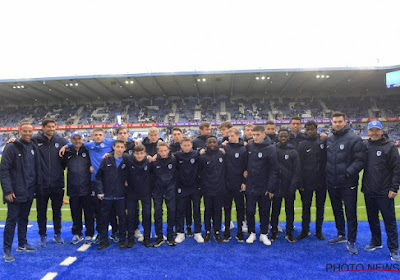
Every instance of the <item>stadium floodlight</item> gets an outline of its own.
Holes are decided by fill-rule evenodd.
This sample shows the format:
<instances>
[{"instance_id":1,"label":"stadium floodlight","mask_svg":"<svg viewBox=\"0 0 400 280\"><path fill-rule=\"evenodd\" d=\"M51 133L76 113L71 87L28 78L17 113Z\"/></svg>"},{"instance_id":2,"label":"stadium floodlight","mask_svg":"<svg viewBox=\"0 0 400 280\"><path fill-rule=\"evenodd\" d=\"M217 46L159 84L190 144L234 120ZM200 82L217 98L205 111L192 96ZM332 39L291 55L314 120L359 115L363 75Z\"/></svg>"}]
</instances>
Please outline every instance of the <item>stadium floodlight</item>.
<instances>
[{"instance_id":1,"label":"stadium floodlight","mask_svg":"<svg viewBox=\"0 0 400 280\"><path fill-rule=\"evenodd\" d=\"M265 76L262 76L261 79L264 80L265 80Z\"/></svg>"},{"instance_id":2,"label":"stadium floodlight","mask_svg":"<svg viewBox=\"0 0 400 280\"><path fill-rule=\"evenodd\" d=\"M68 84L66 84L64 85L68 87Z\"/></svg>"},{"instance_id":3,"label":"stadium floodlight","mask_svg":"<svg viewBox=\"0 0 400 280\"><path fill-rule=\"evenodd\" d=\"M257 76L255 79L258 80L261 78Z\"/></svg>"},{"instance_id":4,"label":"stadium floodlight","mask_svg":"<svg viewBox=\"0 0 400 280\"><path fill-rule=\"evenodd\" d=\"M69 86L73 86L73 83L70 83Z\"/></svg>"},{"instance_id":5,"label":"stadium floodlight","mask_svg":"<svg viewBox=\"0 0 400 280\"><path fill-rule=\"evenodd\" d=\"M125 83L126 84L128 84L130 82L126 80Z\"/></svg>"},{"instance_id":6,"label":"stadium floodlight","mask_svg":"<svg viewBox=\"0 0 400 280\"><path fill-rule=\"evenodd\" d=\"M316 78L319 79L320 77L320 75L316 75Z\"/></svg>"},{"instance_id":7,"label":"stadium floodlight","mask_svg":"<svg viewBox=\"0 0 400 280\"><path fill-rule=\"evenodd\" d=\"M268 75L267 79L269 80L270 78Z\"/></svg>"},{"instance_id":8,"label":"stadium floodlight","mask_svg":"<svg viewBox=\"0 0 400 280\"><path fill-rule=\"evenodd\" d=\"M17 86L13 86L14 90L16 87Z\"/></svg>"},{"instance_id":9,"label":"stadium floodlight","mask_svg":"<svg viewBox=\"0 0 400 280\"><path fill-rule=\"evenodd\" d=\"M22 86L21 84L21 88L24 88L23 84Z\"/></svg>"},{"instance_id":10,"label":"stadium floodlight","mask_svg":"<svg viewBox=\"0 0 400 280\"><path fill-rule=\"evenodd\" d=\"M326 75L325 78L330 78L330 76L328 75Z\"/></svg>"},{"instance_id":11,"label":"stadium floodlight","mask_svg":"<svg viewBox=\"0 0 400 280\"><path fill-rule=\"evenodd\" d=\"M200 80L202 79L197 79L198 82L202 81Z\"/></svg>"},{"instance_id":12,"label":"stadium floodlight","mask_svg":"<svg viewBox=\"0 0 400 280\"><path fill-rule=\"evenodd\" d=\"M321 78L325 78L325 75L321 75Z\"/></svg>"},{"instance_id":13,"label":"stadium floodlight","mask_svg":"<svg viewBox=\"0 0 400 280\"><path fill-rule=\"evenodd\" d=\"M205 82L206 82L206 78L203 78L202 81Z\"/></svg>"},{"instance_id":14,"label":"stadium floodlight","mask_svg":"<svg viewBox=\"0 0 400 280\"><path fill-rule=\"evenodd\" d=\"M132 80L131 79L130 84L134 84L134 81Z\"/></svg>"},{"instance_id":15,"label":"stadium floodlight","mask_svg":"<svg viewBox=\"0 0 400 280\"><path fill-rule=\"evenodd\" d=\"M75 86L78 86L80 84L76 83L75 82Z\"/></svg>"}]
</instances>

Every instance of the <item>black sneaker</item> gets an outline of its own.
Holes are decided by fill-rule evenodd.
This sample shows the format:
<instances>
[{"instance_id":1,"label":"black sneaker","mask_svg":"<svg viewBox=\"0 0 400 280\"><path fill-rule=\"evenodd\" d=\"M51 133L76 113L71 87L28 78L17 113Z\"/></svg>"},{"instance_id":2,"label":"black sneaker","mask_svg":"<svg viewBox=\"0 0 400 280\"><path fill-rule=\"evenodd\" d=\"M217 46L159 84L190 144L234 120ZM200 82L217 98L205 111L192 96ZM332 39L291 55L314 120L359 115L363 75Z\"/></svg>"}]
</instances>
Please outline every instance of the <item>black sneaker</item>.
<instances>
[{"instance_id":1,"label":"black sneaker","mask_svg":"<svg viewBox=\"0 0 400 280\"><path fill-rule=\"evenodd\" d=\"M188 237L192 237L193 236L193 232L192 231L191 226L188 226L186 229L186 236Z\"/></svg>"},{"instance_id":2,"label":"black sneaker","mask_svg":"<svg viewBox=\"0 0 400 280\"><path fill-rule=\"evenodd\" d=\"M132 248L135 244L136 243L134 239L132 239L128 241L127 248Z\"/></svg>"},{"instance_id":3,"label":"black sneaker","mask_svg":"<svg viewBox=\"0 0 400 280\"><path fill-rule=\"evenodd\" d=\"M307 238L309 236L310 236L311 233L308 231L307 232L303 231L302 231L300 235L297 236L297 240L301 240Z\"/></svg>"},{"instance_id":4,"label":"black sneaker","mask_svg":"<svg viewBox=\"0 0 400 280\"><path fill-rule=\"evenodd\" d=\"M291 243L297 242L296 241L296 240L293 236L291 232L287 233L286 232L285 239L287 240Z\"/></svg>"},{"instance_id":5,"label":"black sneaker","mask_svg":"<svg viewBox=\"0 0 400 280\"><path fill-rule=\"evenodd\" d=\"M120 242L119 240L119 248L122 249L126 249L127 248L127 244L126 244L125 240L121 240Z\"/></svg>"},{"instance_id":6,"label":"black sneaker","mask_svg":"<svg viewBox=\"0 0 400 280\"><path fill-rule=\"evenodd\" d=\"M325 236L321 233L323 232L318 231L318 233L317 231L315 235L317 239L321 240L325 240Z\"/></svg>"},{"instance_id":7,"label":"black sneaker","mask_svg":"<svg viewBox=\"0 0 400 280\"><path fill-rule=\"evenodd\" d=\"M207 231L205 237L204 238L204 242L209 242L211 238L211 232L209 231Z\"/></svg>"},{"instance_id":8,"label":"black sneaker","mask_svg":"<svg viewBox=\"0 0 400 280\"><path fill-rule=\"evenodd\" d=\"M143 245L147 248L153 247L152 246L150 242L149 238L144 238L143 243Z\"/></svg>"},{"instance_id":9,"label":"black sneaker","mask_svg":"<svg viewBox=\"0 0 400 280\"><path fill-rule=\"evenodd\" d=\"M217 232L215 232L214 236L215 240L219 243L223 242L223 240L218 230Z\"/></svg>"},{"instance_id":10,"label":"black sneaker","mask_svg":"<svg viewBox=\"0 0 400 280\"><path fill-rule=\"evenodd\" d=\"M104 249L110 246L110 242L108 241L104 242L100 242L100 244L98 248L96 249L100 250Z\"/></svg>"},{"instance_id":11,"label":"black sneaker","mask_svg":"<svg viewBox=\"0 0 400 280\"><path fill-rule=\"evenodd\" d=\"M270 239L270 241L276 241L278 236L278 233L276 232L272 232Z\"/></svg>"},{"instance_id":12,"label":"black sneaker","mask_svg":"<svg viewBox=\"0 0 400 280\"><path fill-rule=\"evenodd\" d=\"M229 231L225 231L224 233L224 237L223 242L229 242L231 238L230 232Z\"/></svg>"},{"instance_id":13,"label":"black sneaker","mask_svg":"<svg viewBox=\"0 0 400 280\"><path fill-rule=\"evenodd\" d=\"M243 233L242 231L238 231L236 237L236 238L238 241L239 242L244 242L244 238Z\"/></svg>"},{"instance_id":14,"label":"black sneaker","mask_svg":"<svg viewBox=\"0 0 400 280\"><path fill-rule=\"evenodd\" d=\"M176 244L176 243L173 236L171 236L167 238L167 244L170 246L175 246Z\"/></svg>"},{"instance_id":15,"label":"black sneaker","mask_svg":"<svg viewBox=\"0 0 400 280\"><path fill-rule=\"evenodd\" d=\"M163 236L160 236L159 238L158 236L153 244L153 247L158 247L162 245L163 243L164 245L165 240L164 242Z\"/></svg>"}]
</instances>

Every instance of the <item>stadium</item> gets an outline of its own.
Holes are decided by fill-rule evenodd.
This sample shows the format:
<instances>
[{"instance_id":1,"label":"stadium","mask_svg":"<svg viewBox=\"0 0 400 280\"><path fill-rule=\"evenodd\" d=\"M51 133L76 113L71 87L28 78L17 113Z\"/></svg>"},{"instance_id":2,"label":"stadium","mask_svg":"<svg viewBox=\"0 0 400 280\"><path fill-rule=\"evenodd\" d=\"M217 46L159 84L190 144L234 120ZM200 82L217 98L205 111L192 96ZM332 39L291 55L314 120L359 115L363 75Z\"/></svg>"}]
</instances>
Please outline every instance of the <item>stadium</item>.
<instances>
[{"instance_id":1,"label":"stadium","mask_svg":"<svg viewBox=\"0 0 400 280\"><path fill-rule=\"evenodd\" d=\"M359 15L357 5L353 3L340 21L332 14L341 13L345 2L332 6L316 7L317 3L293 3L288 15L281 14L286 8L283 4L255 2L261 9L234 1L206 2L201 6L184 4L179 1L157 2L157 8L137 1L99 1L98 12L104 17L113 15L111 23L96 15L89 16L92 6L86 3L72 2L81 8L77 12L72 5L59 12L53 12L60 8L49 1L40 1L40 10L29 2L23 3L43 17L49 16L57 27L49 27L44 18L27 27L33 16L25 12L17 19L7 15L0 23L10 22L16 25L5 33L16 41L0 48L0 55L4 62L0 75L0 155L11 138L18 138L18 125L22 122L31 123L35 133L42 129L42 119L55 119L57 133L68 140L73 132L82 133L85 142L92 142L92 129L103 128L107 138L116 139L116 129L122 125L127 127L132 139L143 140L151 127L159 128L159 138L172 143L172 128L179 127L184 135L194 138L199 135L199 125L203 122L211 122L211 132L221 139L218 125L227 121L240 130L242 137L245 124L264 125L270 119L280 128L288 127L292 117L300 117L303 125L310 120L318 122L318 133L332 135L331 116L334 111L343 111L352 131L364 140L368 139L367 126L370 121L379 120L391 140L400 148L400 57L396 48L398 41L381 43L396 32L395 9L386 10L388 6L363 2L365 15ZM32 253L15 253L16 262L1 264L0 276L16 279L130 279L136 277L151 279L235 279L246 277L261 279L314 279L318 278L349 279L397 279L400 267L388 257L385 232L383 236L383 249L372 253L361 249L369 243L370 233L360 176L357 206L359 255L349 255L344 246L328 244L313 237L291 244L284 240L284 234L268 248L258 242L250 245L233 240L219 245L213 240L207 244L197 244L192 237L174 247L146 248L138 242L132 249L121 250L112 244L108 250L98 252L94 246L70 245L72 220L69 205L62 205L62 234L66 242L63 246L49 241L48 246ZM329 195L326 200L323 232L329 239L337 234ZM36 31L45 27L55 42L46 43L47 37L41 33L31 37L32 50L25 52L16 34ZM36 206L34 201L29 217L28 240L36 248L39 241ZM295 195L295 235L300 234L302 206L300 195ZM2 237L7 215L7 204L0 206L0 232ZM382 12L394 14L381 22L372 24L368 19ZM49 237L53 234L52 213L49 203L47 216ZM16 4L8 3L3 7L10 11L18 8ZM395 198L398 227L400 198ZM234 20L248 13L248 23ZM65 24L71 14L76 16L76 23ZM233 206L232 218L237 232L236 210ZM280 224L284 229L286 216L282 210ZM288 24L280 26L281 20L275 13L281 15ZM99 30L89 24L86 17L98 25ZM313 201L311 230L315 222ZM263 9L269 13L271 18L264 18ZM134 33L127 26L139 26ZM333 46L335 41L345 42L346 47L340 44ZM204 22L203 15L208 15L210 23ZM296 14L299 9L308 20ZM230 16L224 15L225 8L231 12ZM87 34L84 30L91 30L93 38ZM163 220L166 225L167 216L164 210ZM320 54L315 46L325 49ZM265 39L261 31L266 32L269 39ZM18 247L16 237L12 248ZM257 230L260 218L256 216ZM399 4L392 0L393 7ZM247 47L246 40L253 46ZM210 12L209 3L214 7Z\"/></svg>"}]
</instances>

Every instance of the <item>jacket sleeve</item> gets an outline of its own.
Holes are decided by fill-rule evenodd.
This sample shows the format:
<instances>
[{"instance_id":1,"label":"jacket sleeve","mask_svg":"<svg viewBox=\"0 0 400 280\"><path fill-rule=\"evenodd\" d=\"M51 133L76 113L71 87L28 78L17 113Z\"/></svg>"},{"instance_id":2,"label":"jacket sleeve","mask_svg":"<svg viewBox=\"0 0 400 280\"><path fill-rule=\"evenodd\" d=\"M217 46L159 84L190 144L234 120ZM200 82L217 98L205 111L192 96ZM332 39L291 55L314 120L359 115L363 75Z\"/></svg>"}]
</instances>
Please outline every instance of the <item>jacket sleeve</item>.
<instances>
[{"instance_id":1,"label":"jacket sleeve","mask_svg":"<svg viewBox=\"0 0 400 280\"><path fill-rule=\"evenodd\" d=\"M278 166L278 160L275 146L273 146L271 150L270 159L270 169L267 187L267 191L273 193L275 193L277 190L277 186Z\"/></svg>"},{"instance_id":2,"label":"jacket sleeve","mask_svg":"<svg viewBox=\"0 0 400 280\"><path fill-rule=\"evenodd\" d=\"M348 167L346 171L347 175L352 176L354 176L358 174L364 167L366 161L367 155L367 150L365 145L359 137L358 138L353 146L352 150L353 156L353 161Z\"/></svg>"},{"instance_id":3,"label":"jacket sleeve","mask_svg":"<svg viewBox=\"0 0 400 280\"><path fill-rule=\"evenodd\" d=\"M3 192L3 196L13 193L14 191L12 184L11 178L11 174L10 169L11 171L14 167L15 157L15 153L13 147L14 144L10 143L8 143L5 147L4 152L3 150L2 158L0 166L0 177L1 185Z\"/></svg>"},{"instance_id":4,"label":"jacket sleeve","mask_svg":"<svg viewBox=\"0 0 400 280\"><path fill-rule=\"evenodd\" d=\"M103 178L103 171L105 163L105 159L104 161L103 159L98 170L96 174L96 180L97 194L104 194L102 178Z\"/></svg>"},{"instance_id":5,"label":"jacket sleeve","mask_svg":"<svg viewBox=\"0 0 400 280\"><path fill-rule=\"evenodd\" d=\"M297 152L295 152L293 156L294 156L294 160L293 158L294 163L294 167L293 172L294 172L291 183L290 190L290 194L294 194L297 188L299 188L301 184L301 165L299 156Z\"/></svg>"},{"instance_id":6,"label":"jacket sleeve","mask_svg":"<svg viewBox=\"0 0 400 280\"><path fill-rule=\"evenodd\" d=\"M398 192L400 183L400 156L398 150L395 145L391 145L390 155L389 164L390 169L392 173L392 178L391 183L390 190L394 192Z\"/></svg>"}]
</instances>

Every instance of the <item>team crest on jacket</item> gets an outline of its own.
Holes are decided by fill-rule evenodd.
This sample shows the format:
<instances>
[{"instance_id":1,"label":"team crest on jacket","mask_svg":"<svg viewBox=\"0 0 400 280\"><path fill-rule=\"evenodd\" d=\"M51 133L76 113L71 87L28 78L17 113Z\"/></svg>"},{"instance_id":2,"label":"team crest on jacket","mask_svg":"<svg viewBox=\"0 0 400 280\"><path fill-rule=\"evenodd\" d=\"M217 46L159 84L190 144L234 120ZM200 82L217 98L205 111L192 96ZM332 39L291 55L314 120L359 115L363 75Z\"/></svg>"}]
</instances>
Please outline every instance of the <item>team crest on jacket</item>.
<instances>
[{"instance_id":1,"label":"team crest on jacket","mask_svg":"<svg viewBox=\"0 0 400 280\"><path fill-rule=\"evenodd\" d=\"M104 142L103 144L102 142L100 145L101 148L104 148L105 146Z\"/></svg>"},{"instance_id":2,"label":"team crest on jacket","mask_svg":"<svg viewBox=\"0 0 400 280\"><path fill-rule=\"evenodd\" d=\"M376 154L379 158L380 157L382 153L381 151L377 151Z\"/></svg>"},{"instance_id":3,"label":"team crest on jacket","mask_svg":"<svg viewBox=\"0 0 400 280\"><path fill-rule=\"evenodd\" d=\"M122 164L121 169L123 169L127 166L125 164Z\"/></svg>"},{"instance_id":4,"label":"team crest on jacket","mask_svg":"<svg viewBox=\"0 0 400 280\"><path fill-rule=\"evenodd\" d=\"M324 149L324 144L320 144L320 148L323 149Z\"/></svg>"},{"instance_id":5,"label":"team crest on jacket","mask_svg":"<svg viewBox=\"0 0 400 280\"><path fill-rule=\"evenodd\" d=\"M194 164L195 163L195 159L193 158L190 159L191 164Z\"/></svg>"},{"instance_id":6,"label":"team crest on jacket","mask_svg":"<svg viewBox=\"0 0 400 280\"><path fill-rule=\"evenodd\" d=\"M144 168L144 169L146 172L148 168L147 167L146 165Z\"/></svg>"},{"instance_id":7,"label":"team crest on jacket","mask_svg":"<svg viewBox=\"0 0 400 280\"><path fill-rule=\"evenodd\" d=\"M82 157L86 158L84 157L86 157L86 153L82 153Z\"/></svg>"},{"instance_id":8,"label":"team crest on jacket","mask_svg":"<svg viewBox=\"0 0 400 280\"><path fill-rule=\"evenodd\" d=\"M35 154L34 150L31 150L32 155L34 155Z\"/></svg>"},{"instance_id":9,"label":"team crest on jacket","mask_svg":"<svg viewBox=\"0 0 400 280\"><path fill-rule=\"evenodd\" d=\"M258 153L258 157L261 158L262 158L262 153L260 153L262 152Z\"/></svg>"},{"instance_id":10,"label":"team crest on jacket","mask_svg":"<svg viewBox=\"0 0 400 280\"><path fill-rule=\"evenodd\" d=\"M235 153L235 158L239 158L239 153Z\"/></svg>"},{"instance_id":11,"label":"team crest on jacket","mask_svg":"<svg viewBox=\"0 0 400 280\"><path fill-rule=\"evenodd\" d=\"M178 187L177 192L180 194L182 190L181 189L180 187L179 189Z\"/></svg>"},{"instance_id":12,"label":"team crest on jacket","mask_svg":"<svg viewBox=\"0 0 400 280\"><path fill-rule=\"evenodd\" d=\"M172 169L172 164L168 164L168 169Z\"/></svg>"},{"instance_id":13,"label":"team crest on jacket","mask_svg":"<svg viewBox=\"0 0 400 280\"><path fill-rule=\"evenodd\" d=\"M341 149L339 150L344 150L344 144L340 144L339 148Z\"/></svg>"},{"instance_id":14,"label":"team crest on jacket","mask_svg":"<svg viewBox=\"0 0 400 280\"><path fill-rule=\"evenodd\" d=\"M223 162L223 158L219 158L219 162L222 163Z\"/></svg>"},{"instance_id":15,"label":"team crest on jacket","mask_svg":"<svg viewBox=\"0 0 400 280\"><path fill-rule=\"evenodd\" d=\"M59 148L59 143L55 143L55 148Z\"/></svg>"},{"instance_id":16,"label":"team crest on jacket","mask_svg":"<svg viewBox=\"0 0 400 280\"><path fill-rule=\"evenodd\" d=\"M286 161L287 160L289 159L289 155L286 154L284 157Z\"/></svg>"},{"instance_id":17,"label":"team crest on jacket","mask_svg":"<svg viewBox=\"0 0 400 280\"><path fill-rule=\"evenodd\" d=\"M133 151L131 150L128 151L129 155L132 155Z\"/></svg>"}]
</instances>

